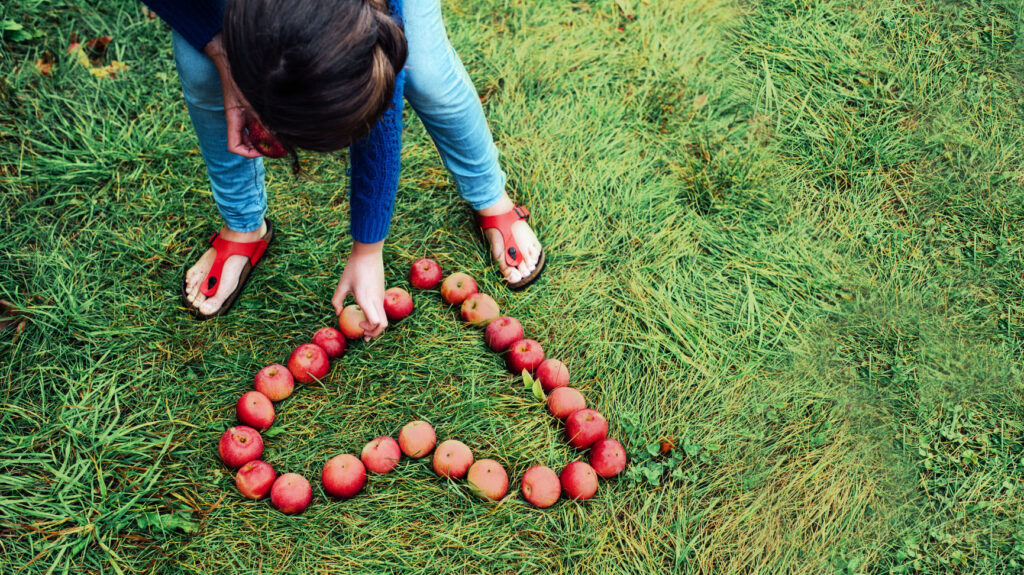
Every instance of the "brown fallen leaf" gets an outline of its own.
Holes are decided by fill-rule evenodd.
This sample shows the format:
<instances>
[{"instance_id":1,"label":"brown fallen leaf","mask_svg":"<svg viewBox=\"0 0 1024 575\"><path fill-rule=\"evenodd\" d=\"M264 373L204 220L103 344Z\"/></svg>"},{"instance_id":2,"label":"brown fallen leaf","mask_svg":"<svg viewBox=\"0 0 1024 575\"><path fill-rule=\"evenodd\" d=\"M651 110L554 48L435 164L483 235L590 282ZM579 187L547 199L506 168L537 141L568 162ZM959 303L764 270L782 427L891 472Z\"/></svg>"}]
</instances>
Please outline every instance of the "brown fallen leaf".
<instances>
[{"instance_id":1,"label":"brown fallen leaf","mask_svg":"<svg viewBox=\"0 0 1024 575\"><path fill-rule=\"evenodd\" d=\"M35 61L35 68L43 75L49 77L55 64L55 60L52 54L48 49Z\"/></svg>"},{"instance_id":2,"label":"brown fallen leaf","mask_svg":"<svg viewBox=\"0 0 1024 575\"><path fill-rule=\"evenodd\" d=\"M673 436L670 436L661 440L659 445L661 453L667 453L676 447L675 441Z\"/></svg>"},{"instance_id":3,"label":"brown fallen leaf","mask_svg":"<svg viewBox=\"0 0 1024 575\"><path fill-rule=\"evenodd\" d=\"M122 74L130 69L126 64L115 60L106 66L89 68L89 72L96 77L101 79L108 78L117 78L118 74Z\"/></svg>"},{"instance_id":4,"label":"brown fallen leaf","mask_svg":"<svg viewBox=\"0 0 1024 575\"><path fill-rule=\"evenodd\" d=\"M102 66L104 61L108 44L112 41L113 37L109 35L90 39L86 44L86 52L90 62L94 66Z\"/></svg>"},{"instance_id":5,"label":"brown fallen leaf","mask_svg":"<svg viewBox=\"0 0 1024 575\"><path fill-rule=\"evenodd\" d=\"M87 70L98 79L115 78L128 71L130 67L125 63L115 60L105 65L103 63L108 45L112 39L111 35L91 39L84 44L76 42L76 38L72 36L72 43L68 46L69 53L73 53L76 62Z\"/></svg>"}]
</instances>

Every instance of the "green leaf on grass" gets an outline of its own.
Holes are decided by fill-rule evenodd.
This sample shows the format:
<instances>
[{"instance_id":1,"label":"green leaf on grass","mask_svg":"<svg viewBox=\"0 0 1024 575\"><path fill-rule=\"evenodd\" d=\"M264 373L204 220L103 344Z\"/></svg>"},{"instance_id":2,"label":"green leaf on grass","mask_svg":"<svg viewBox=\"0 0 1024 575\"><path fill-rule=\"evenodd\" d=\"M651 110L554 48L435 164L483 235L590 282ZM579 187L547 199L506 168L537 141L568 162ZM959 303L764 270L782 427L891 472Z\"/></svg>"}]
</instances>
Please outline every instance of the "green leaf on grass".
<instances>
[{"instance_id":1,"label":"green leaf on grass","mask_svg":"<svg viewBox=\"0 0 1024 575\"><path fill-rule=\"evenodd\" d=\"M195 533L197 530L197 524L191 520L191 513L186 511L178 511L180 512L168 513L148 512L140 514L136 519L137 526L142 529L153 528L164 530L171 530L178 529L185 533Z\"/></svg>"},{"instance_id":2,"label":"green leaf on grass","mask_svg":"<svg viewBox=\"0 0 1024 575\"><path fill-rule=\"evenodd\" d=\"M261 433L264 438L270 438L275 437L280 434L284 432L283 426L276 426L278 427L273 427Z\"/></svg>"},{"instance_id":3,"label":"green leaf on grass","mask_svg":"<svg viewBox=\"0 0 1024 575\"><path fill-rule=\"evenodd\" d=\"M6 19L0 21L0 37L4 37L13 42L25 42L41 35L38 31L34 33L26 30L23 25L13 20Z\"/></svg>"},{"instance_id":4,"label":"green leaf on grass","mask_svg":"<svg viewBox=\"0 0 1024 575\"><path fill-rule=\"evenodd\" d=\"M661 464L651 463L640 468L649 485L658 486L660 482L660 478L663 471Z\"/></svg>"},{"instance_id":5,"label":"green leaf on grass","mask_svg":"<svg viewBox=\"0 0 1024 575\"><path fill-rule=\"evenodd\" d=\"M535 397L540 401L546 401L546 397L542 386L540 380L534 380L532 387L532 391Z\"/></svg>"},{"instance_id":6,"label":"green leaf on grass","mask_svg":"<svg viewBox=\"0 0 1024 575\"><path fill-rule=\"evenodd\" d=\"M528 371L524 369L522 372L522 375L524 384L524 388L529 390L534 388L535 382L534 380Z\"/></svg>"},{"instance_id":7,"label":"green leaf on grass","mask_svg":"<svg viewBox=\"0 0 1024 575\"><path fill-rule=\"evenodd\" d=\"M682 453L678 450L674 450L665 462L670 466L675 466L681 464L683 457Z\"/></svg>"},{"instance_id":8,"label":"green leaf on grass","mask_svg":"<svg viewBox=\"0 0 1024 575\"><path fill-rule=\"evenodd\" d=\"M701 444L692 443L688 442L684 442L684 450L689 458L694 458L701 452L702 448Z\"/></svg>"}]
</instances>

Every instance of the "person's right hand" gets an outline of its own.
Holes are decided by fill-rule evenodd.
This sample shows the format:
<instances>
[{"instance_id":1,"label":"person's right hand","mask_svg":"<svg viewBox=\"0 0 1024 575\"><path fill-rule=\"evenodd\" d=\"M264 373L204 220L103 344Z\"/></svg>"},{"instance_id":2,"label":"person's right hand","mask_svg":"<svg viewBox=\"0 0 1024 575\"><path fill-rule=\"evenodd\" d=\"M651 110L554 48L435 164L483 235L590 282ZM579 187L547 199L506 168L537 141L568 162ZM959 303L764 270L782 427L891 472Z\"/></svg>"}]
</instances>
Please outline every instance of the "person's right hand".
<instances>
[{"instance_id":1,"label":"person's right hand","mask_svg":"<svg viewBox=\"0 0 1024 575\"><path fill-rule=\"evenodd\" d=\"M217 69L221 80L227 129L228 151L247 158L257 158L261 156L260 152L254 147L245 129L250 113L248 104L235 83L230 72L230 68L223 45L220 32L205 46L204 51L214 63Z\"/></svg>"},{"instance_id":2,"label":"person's right hand","mask_svg":"<svg viewBox=\"0 0 1024 575\"><path fill-rule=\"evenodd\" d=\"M366 321L360 323L360 327L364 330L364 339L368 341L380 335L388 325L384 304L385 282L383 260L383 241L372 244L365 244L354 241L351 253L346 263L345 268L332 298L332 303L337 315L341 314L347 296L351 293L366 317Z\"/></svg>"}]
</instances>

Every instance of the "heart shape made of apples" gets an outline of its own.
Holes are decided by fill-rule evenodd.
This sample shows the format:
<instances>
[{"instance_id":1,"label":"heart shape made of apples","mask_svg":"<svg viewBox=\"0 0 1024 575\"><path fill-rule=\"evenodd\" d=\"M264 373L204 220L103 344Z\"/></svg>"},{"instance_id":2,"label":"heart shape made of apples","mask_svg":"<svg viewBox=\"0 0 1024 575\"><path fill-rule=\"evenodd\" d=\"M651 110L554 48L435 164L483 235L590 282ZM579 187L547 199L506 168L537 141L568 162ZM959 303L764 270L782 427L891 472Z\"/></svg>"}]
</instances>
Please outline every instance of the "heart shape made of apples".
<instances>
[{"instance_id":1,"label":"heart shape made of apples","mask_svg":"<svg viewBox=\"0 0 1024 575\"><path fill-rule=\"evenodd\" d=\"M570 386L570 369L561 360L546 358L542 343L528 337L518 319L500 315L499 304L492 298L479 292L475 280L462 272L450 275L446 291L442 282L443 300L457 303L468 328L482 328L488 349L505 355L505 362L512 374L522 374L524 390L546 405L554 420L564 420L566 441L581 451L589 450L589 462L573 461L558 474L542 464L530 467L520 481L523 498L537 508L553 506L561 492L571 499L588 499L596 494L599 478L611 478L622 472L626 464L626 453L620 442L607 437L609 423L599 412L589 407L583 393ZM363 312L352 305L339 315L339 331L330 326L317 330L312 343L301 344L292 352L286 366L273 364L261 369L254 378L254 391L247 391L237 403L236 414L242 424L226 430L217 446L224 464L237 471L235 482L243 496L252 499L271 498L272 504L285 514L302 513L313 500L310 479L295 473L279 474L265 458L264 435L269 439L276 434L272 428L275 414L273 402L281 402L295 391L295 383L318 382L328 374L331 360L340 360L352 348L345 340L357 340L362 334ZM367 483L367 474L388 474L405 459L430 458L433 470L441 477L466 481L470 491L486 501L506 498L510 482L505 468L494 459L476 459L471 447L453 437L438 444L436 429L429 423L418 419L403 426L396 440L389 436L372 437L359 454L339 453L324 463L319 480L328 496L342 500L356 496ZM402 288L391 288L385 301L385 313L394 323L414 312L412 296ZM437 287L440 265L426 258L417 260L410 269L410 284ZM425 270L432 274L429 282L421 277ZM460 292L455 297L450 292L454 285Z\"/></svg>"}]
</instances>

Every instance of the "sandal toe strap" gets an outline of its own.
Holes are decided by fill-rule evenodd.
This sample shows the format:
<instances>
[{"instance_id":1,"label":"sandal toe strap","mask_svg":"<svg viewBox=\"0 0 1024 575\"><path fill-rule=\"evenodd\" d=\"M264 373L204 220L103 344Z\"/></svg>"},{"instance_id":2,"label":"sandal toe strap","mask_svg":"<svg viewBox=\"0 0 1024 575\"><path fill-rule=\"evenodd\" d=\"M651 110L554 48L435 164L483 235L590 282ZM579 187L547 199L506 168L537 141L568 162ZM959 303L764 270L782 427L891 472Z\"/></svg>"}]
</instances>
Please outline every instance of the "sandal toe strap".
<instances>
[{"instance_id":1,"label":"sandal toe strap","mask_svg":"<svg viewBox=\"0 0 1024 575\"><path fill-rule=\"evenodd\" d=\"M524 206L518 206L508 212L492 216L479 216L479 224L481 229L497 229L502 236L506 264L511 267L518 267L523 261L523 255L512 233L511 227L515 222L529 219L529 210Z\"/></svg>"},{"instance_id":2,"label":"sandal toe strap","mask_svg":"<svg viewBox=\"0 0 1024 575\"><path fill-rule=\"evenodd\" d=\"M254 267L266 250L268 243L264 240L258 240L254 242L232 242L221 237L216 232L210 239L209 243L216 251L215 259L201 286L201 292L204 296L211 297L216 294L218 285L223 269L224 262L230 257L236 255L245 256Z\"/></svg>"}]
</instances>

